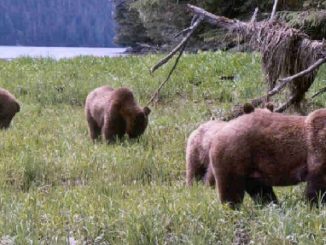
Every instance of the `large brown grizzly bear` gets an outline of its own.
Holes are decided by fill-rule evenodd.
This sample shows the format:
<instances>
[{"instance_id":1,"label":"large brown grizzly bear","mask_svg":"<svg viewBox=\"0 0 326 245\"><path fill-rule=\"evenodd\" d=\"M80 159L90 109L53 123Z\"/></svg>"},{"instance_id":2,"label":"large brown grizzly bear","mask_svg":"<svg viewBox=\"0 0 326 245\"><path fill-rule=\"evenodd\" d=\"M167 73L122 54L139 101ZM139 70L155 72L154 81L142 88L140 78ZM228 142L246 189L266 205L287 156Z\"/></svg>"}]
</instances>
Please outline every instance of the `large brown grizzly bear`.
<instances>
[{"instance_id":1,"label":"large brown grizzly bear","mask_svg":"<svg viewBox=\"0 0 326 245\"><path fill-rule=\"evenodd\" d=\"M5 129L9 127L12 119L15 115L16 113L20 111L20 106L18 102L14 96L8 91L2 88L0 88L0 129Z\"/></svg>"},{"instance_id":2,"label":"large brown grizzly bear","mask_svg":"<svg viewBox=\"0 0 326 245\"><path fill-rule=\"evenodd\" d=\"M249 114L244 115L229 122L220 130L215 135L209 154L214 176L217 182L216 188L223 203L228 203L233 207L242 202L245 190L255 201L259 200L263 203L278 202L271 186L283 186L294 185L303 181L307 181L306 196L311 203L317 203L319 195L322 202L326 202L326 109L319 109L306 116L293 116L276 113L263 113L257 110Z\"/></svg>"},{"instance_id":3,"label":"large brown grizzly bear","mask_svg":"<svg viewBox=\"0 0 326 245\"><path fill-rule=\"evenodd\" d=\"M86 99L85 110L91 138L93 140L97 139L102 134L104 138L107 142L112 142L117 137L122 138L126 132L130 138L135 138L141 135L146 129L148 122L148 116L151 110L147 107L141 108L137 103L131 91L127 88L123 88L113 89L107 86L102 86L90 92Z\"/></svg>"},{"instance_id":4,"label":"large brown grizzly bear","mask_svg":"<svg viewBox=\"0 0 326 245\"><path fill-rule=\"evenodd\" d=\"M187 142L186 151L186 182L188 186L192 185L194 179L203 180L206 185L215 186L215 179L213 175L212 169L209 163L209 151L211 144L214 139L215 134L225 126L227 122L216 120L210 120L200 125L197 129L192 132L188 138ZM252 112L256 109L250 103L245 103L242 108L243 112L247 114ZM269 113L273 110L273 104L269 104L265 107L268 109L257 109L256 110Z\"/></svg>"}]
</instances>

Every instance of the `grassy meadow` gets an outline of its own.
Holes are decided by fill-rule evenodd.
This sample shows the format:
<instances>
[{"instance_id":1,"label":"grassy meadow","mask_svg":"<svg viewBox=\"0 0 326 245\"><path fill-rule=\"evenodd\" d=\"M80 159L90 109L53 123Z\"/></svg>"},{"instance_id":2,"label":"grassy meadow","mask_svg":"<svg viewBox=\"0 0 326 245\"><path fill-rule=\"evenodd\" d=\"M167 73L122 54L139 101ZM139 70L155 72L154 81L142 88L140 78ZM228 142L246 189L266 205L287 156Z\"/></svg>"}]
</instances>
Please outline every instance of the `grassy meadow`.
<instances>
[{"instance_id":1,"label":"grassy meadow","mask_svg":"<svg viewBox=\"0 0 326 245\"><path fill-rule=\"evenodd\" d=\"M94 88L106 84L113 87L126 86L132 89L141 105L145 105L161 81L165 79L172 64L168 64L153 75L149 75L149 68L163 56L154 55L113 58L99 58L87 57L63 60L21 58L10 61L0 61L0 85L13 93L21 103L21 110L15 117L9 130L0 131L0 244L203 244L326 244L326 208L310 209L303 199L305 184L283 188L275 188L281 204L262 207L256 206L247 196L241 209L234 211L219 202L214 189L208 188L199 183L190 188L185 187L185 143L188 135L201 123L213 116L219 117L234 105L263 94L266 90L260 64L260 56L253 54L215 52L211 53L187 54L181 60L177 69L160 94L160 100L152 105L149 126L139 141L126 139L111 145L100 143L93 144L89 138L83 107L88 92ZM326 79L326 66L319 71L317 79L307 98L324 86ZM318 108L326 105L326 94L308 101L309 108ZM235 80L221 80L220 76L232 76Z\"/></svg>"}]
</instances>

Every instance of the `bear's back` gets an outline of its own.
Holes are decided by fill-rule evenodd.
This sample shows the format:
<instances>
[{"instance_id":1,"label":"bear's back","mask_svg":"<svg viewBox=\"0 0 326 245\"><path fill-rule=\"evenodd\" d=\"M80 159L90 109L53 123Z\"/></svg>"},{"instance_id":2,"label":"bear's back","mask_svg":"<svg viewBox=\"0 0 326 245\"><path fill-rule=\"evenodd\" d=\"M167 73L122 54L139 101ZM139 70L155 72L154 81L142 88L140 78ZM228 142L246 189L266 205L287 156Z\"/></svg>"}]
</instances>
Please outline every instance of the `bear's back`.
<instances>
[{"instance_id":1,"label":"bear's back","mask_svg":"<svg viewBox=\"0 0 326 245\"><path fill-rule=\"evenodd\" d=\"M301 160L306 158L307 153L305 135L305 116L293 116L276 113L256 111L252 113L244 115L231 121L217 133L213 141L210 153L215 162L221 164L220 166L236 169L235 171L244 172L251 168L256 168L260 170L262 174L274 173L281 176L281 172L296 168L295 166L301 167L306 162ZM279 179L274 182L275 185L287 182L283 179ZM295 175L288 179L290 182L296 180Z\"/></svg>"},{"instance_id":2,"label":"bear's back","mask_svg":"<svg viewBox=\"0 0 326 245\"><path fill-rule=\"evenodd\" d=\"M269 134L269 132L275 134L297 133L301 134L304 130L304 126L305 116L285 115L284 114L271 112L266 109L256 109L254 112L240 116L240 117L232 120L224 127L222 131L226 131L239 137L242 137L243 135L250 134L257 135L261 133L264 134Z\"/></svg>"},{"instance_id":3,"label":"bear's back","mask_svg":"<svg viewBox=\"0 0 326 245\"><path fill-rule=\"evenodd\" d=\"M104 114L104 110L108 107L110 103L110 99L114 91L115 90L107 86L103 86L98 88L97 88L90 92L88 95L86 99L85 106L85 111L87 116L92 118L96 121L98 125L102 125L103 121Z\"/></svg>"},{"instance_id":4,"label":"bear's back","mask_svg":"<svg viewBox=\"0 0 326 245\"><path fill-rule=\"evenodd\" d=\"M90 92L87 97L86 100L86 105L93 108L98 108L102 107L106 104L107 104L111 97L113 92L114 92L114 89L107 86L104 86L97 88Z\"/></svg>"},{"instance_id":5,"label":"bear's back","mask_svg":"<svg viewBox=\"0 0 326 245\"><path fill-rule=\"evenodd\" d=\"M281 155L292 154L296 155L299 151L305 154L306 141L305 130L305 116L291 116L278 113L266 112L257 109L255 112L243 115L238 118L232 120L219 131L216 134L213 141L212 146L213 151L220 152L224 151L229 152L246 152L256 154L258 149L262 154L266 153L274 155L278 159ZM294 145L294 147L289 147L290 145Z\"/></svg>"}]
</instances>

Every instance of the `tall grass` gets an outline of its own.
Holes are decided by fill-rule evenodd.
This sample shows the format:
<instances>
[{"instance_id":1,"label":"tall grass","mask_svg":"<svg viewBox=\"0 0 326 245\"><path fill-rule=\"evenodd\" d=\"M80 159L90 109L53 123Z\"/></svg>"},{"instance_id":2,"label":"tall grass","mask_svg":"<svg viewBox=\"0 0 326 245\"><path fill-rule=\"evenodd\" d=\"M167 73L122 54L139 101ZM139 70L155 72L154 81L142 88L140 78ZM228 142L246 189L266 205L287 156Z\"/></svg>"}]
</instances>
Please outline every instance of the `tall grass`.
<instances>
[{"instance_id":1,"label":"tall grass","mask_svg":"<svg viewBox=\"0 0 326 245\"><path fill-rule=\"evenodd\" d=\"M219 115L237 103L242 103L266 91L260 67L260 56L248 54L232 54L218 52L185 55L172 78L160 95L160 101L152 106L149 127L139 141L126 139L111 145L99 143L94 144L89 140L83 108L85 98L89 91L106 83L113 87L126 86L132 89L141 104L145 104L158 85L165 77L171 65L167 65L152 77L147 69L162 57L153 55L139 57L107 58L82 57L69 60L34 59L24 58L8 61L0 61L0 85L14 93L23 106L15 118L10 129L0 133L0 242L13 241L17 244L66 244L69 240L82 244L234 244L240 243L265 244L326 244L326 208L310 209L302 199L304 184L292 187L275 189L281 203L277 206L257 207L247 196L241 210L233 211L220 203L213 189L205 187L200 183L191 188L185 188L185 158L184 151L186 138L197 125L210 118L211 114ZM326 71L323 67L311 92L323 86L326 78ZM312 107L325 106L326 94L313 101ZM221 80L220 76L234 76L234 80Z\"/></svg>"}]
</instances>

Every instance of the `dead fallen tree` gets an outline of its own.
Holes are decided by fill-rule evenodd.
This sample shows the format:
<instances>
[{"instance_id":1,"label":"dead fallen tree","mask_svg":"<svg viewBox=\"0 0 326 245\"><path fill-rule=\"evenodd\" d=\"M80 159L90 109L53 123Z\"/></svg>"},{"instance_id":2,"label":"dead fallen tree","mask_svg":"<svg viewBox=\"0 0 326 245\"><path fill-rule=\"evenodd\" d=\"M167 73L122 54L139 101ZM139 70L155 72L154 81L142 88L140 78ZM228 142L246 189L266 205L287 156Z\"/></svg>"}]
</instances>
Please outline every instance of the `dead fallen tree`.
<instances>
[{"instance_id":1,"label":"dead fallen tree","mask_svg":"<svg viewBox=\"0 0 326 245\"><path fill-rule=\"evenodd\" d=\"M258 106L270 100L275 95L281 92L287 86L290 92L289 99L283 104L278 107L276 111L281 112L293 105L297 111L300 111L300 103L308 90L313 83L319 67L326 62L326 44L322 41L312 40L304 33L297 29L289 27L284 23L278 21L274 18L276 9L277 1L275 1L272 14L270 19L257 22L256 19L257 9L250 22L245 22L238 20L215 15L206 11L201 8L188 4L187 8L191 11L194 16L191 26L182 32L185 36L172 52L155 65L150 71L153 72L171 59L173 55L179 52L180 57L186 45L188 40L202 22L206 22L216 27L221 28L241 36L244 41L249 43L253 48L261 52L262 58L262 68L265 75L269 90L264 96L252 100L253 106ZM176 68L178 58L171 72Z\"/></svg>"}]
</instances>

